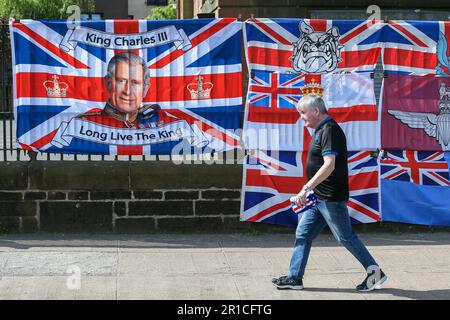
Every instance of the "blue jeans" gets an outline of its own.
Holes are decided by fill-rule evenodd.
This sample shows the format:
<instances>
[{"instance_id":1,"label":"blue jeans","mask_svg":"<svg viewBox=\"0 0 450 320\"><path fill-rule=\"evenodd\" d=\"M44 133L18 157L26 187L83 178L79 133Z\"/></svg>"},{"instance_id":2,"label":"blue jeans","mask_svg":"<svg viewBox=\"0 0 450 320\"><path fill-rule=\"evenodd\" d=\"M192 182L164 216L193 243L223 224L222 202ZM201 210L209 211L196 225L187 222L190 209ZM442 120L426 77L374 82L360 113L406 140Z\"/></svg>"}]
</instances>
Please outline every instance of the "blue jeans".
<instances>
[{"instance_id":1,"label":"blue jeans","mask_svg":"<svg viewBox=\"0 0 450 320\"><path fill-rule=\"evenodd\" d=\"M353 231L347 208L347 201L332 202L319 199L316 206L304 212L298 224L296 231L296 238L290 263L289 272L288 276L295 278L302 278L304 274L313 239L314 240L319 234L327 224L337 241L353 254L354 257L363 265L366 271L371 266L379 266L361 241Z\"/></svg>"}]
</instances>

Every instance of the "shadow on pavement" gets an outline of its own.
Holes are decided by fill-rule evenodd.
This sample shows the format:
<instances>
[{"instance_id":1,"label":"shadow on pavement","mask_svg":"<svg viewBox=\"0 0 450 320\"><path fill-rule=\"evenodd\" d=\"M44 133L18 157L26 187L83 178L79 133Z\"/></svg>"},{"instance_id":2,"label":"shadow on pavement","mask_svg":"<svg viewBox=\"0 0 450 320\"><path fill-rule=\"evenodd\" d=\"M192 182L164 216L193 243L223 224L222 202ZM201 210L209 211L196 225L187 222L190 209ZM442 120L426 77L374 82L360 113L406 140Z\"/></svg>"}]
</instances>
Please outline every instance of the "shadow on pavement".
<instances>
[{"instance_id":1,"label":"shadow on pavement","mask_svg":"<svg viewBox=\"0 0 450 320\"><path fill-rule=\"evenodd\" d=\"M294 232L290 234L259 234L255 235L249 234L153 234L133 235L101 234L48 234L44 233L12 235L0 235L0 249L5 248L19 249L63 247L68 248L138 248L183 249L206 248L276 248L291 249L294 242ZM440 233L397 234L383 233L359 233L360 238L368 246L428 246L450 245L449 233ZM340 246L331 234L324 232L313 242L313 247L336 247Z\"/></svg>"},{"instance_id":2,"label":"shadow on pavement","mask_svg":"<svg viewBox=\"0 0 450 320\"><path fill-rule=\"evenodd\" d=\"M391 288L382 288L384 289L374 291L367 293L360 293L366 295L374 295L374 299L378 295L391 295L394 297L398 297L411 299L424 300L434 300L441 299L446 300L450 299L450 289L433 290L425 291L408 290ZM356 293L355 289L337 288L305 288L304 291L313 292L328 293Z\"/></svg>"}]
</instances>

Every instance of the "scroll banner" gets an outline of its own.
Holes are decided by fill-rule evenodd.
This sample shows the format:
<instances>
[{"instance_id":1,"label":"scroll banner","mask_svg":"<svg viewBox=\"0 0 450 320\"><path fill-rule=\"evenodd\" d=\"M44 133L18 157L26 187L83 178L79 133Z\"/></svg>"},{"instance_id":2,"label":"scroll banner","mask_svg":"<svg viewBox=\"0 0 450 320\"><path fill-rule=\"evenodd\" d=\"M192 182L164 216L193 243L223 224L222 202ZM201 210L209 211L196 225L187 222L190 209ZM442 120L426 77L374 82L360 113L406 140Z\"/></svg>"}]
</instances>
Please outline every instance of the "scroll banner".
<instances>
[{"instance_id":1,"label":"scroll banner","mask_svg":"<svg viewBox=\"0 0 450 320\"><path fill-rule=\"evenodd\" d=\"M134 146L156 144L171 141L176 141L183 138L188 139L188 142L195 147L204 147L209 143L208 139L202 133L199 128L195 125L190 126L186 121L177 121L161 127L142 130L116 128L94 124L89 121L75 118L68 122L63 122L57 132L51 143L55 146L61 148L70 145L73 138L112 145L127 145Z\"/></svg>"},{"instance_id":2,"label":"scroll banner","mask_svg":"<svg viewBox=\"0 0 450 320\"><path fill-rule=\"evenodd\" d=\"M150 32L144 33L121 35L111 33L103 32L93 29L79 26L73 29L69 29L60 44L60 48L66 52L73 51L76 47L78 42L93 46L107 49L126 50L131 50L154 47L170 43L174 43L176 49L181 49L184 51L191 49L192 45L189 39L186 35L183 29L176 29L174 25L154 30Z\"/></svg>"}]
</instances>

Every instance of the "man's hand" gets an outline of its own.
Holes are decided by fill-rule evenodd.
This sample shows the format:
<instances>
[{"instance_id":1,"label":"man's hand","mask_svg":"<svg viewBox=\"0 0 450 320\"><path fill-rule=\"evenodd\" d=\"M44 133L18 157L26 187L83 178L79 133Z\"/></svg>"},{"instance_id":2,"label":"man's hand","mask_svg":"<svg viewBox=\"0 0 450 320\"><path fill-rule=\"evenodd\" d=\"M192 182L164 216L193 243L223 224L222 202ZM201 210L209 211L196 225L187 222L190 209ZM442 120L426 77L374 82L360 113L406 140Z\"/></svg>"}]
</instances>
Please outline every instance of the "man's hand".
<instances>
[{"instance_id":1,"label":"man's hand","mask_svg":"<svg viewBox=\"0 0 450 320\"><path fill-rule=\"evenodd\" d=\"M302 189L298 195L296 197L296 201L295 201L298 206L305 206L307 203L307 191L306 191Z\"/></svg>"}]
</instances>

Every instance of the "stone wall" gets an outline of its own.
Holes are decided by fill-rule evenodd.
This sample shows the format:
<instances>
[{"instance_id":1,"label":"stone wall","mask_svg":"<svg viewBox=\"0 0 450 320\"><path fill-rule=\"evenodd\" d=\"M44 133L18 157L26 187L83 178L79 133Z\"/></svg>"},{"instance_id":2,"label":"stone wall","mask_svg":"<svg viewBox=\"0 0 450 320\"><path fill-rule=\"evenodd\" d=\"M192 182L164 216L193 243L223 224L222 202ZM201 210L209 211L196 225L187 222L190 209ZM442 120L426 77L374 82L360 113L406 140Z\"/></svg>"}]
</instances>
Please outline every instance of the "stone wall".
<instances>
[{"instance_id":1,"label":"stone wall","mask_svg":"<svg viewBox=\"0 0 450 320\"><path fill-rule=\"evenodd\" d=\"M242 165L208 165L204 164L176 165L168 161L111 162L77 161L34 161L32 162L0 162L0 233L22 233L45 232L76 233L166 233L191 232L211 233L222 232L256 233L260 232L293 233L294 229L260 223L239 222L242 175ZM423 232L450 231L450 227L432 227L386 222L355 225L356 232Z\"/></svg>"},{"instance_id":2,"label":"stone wall","mask_svg":"<svg viewBox=\"0 0 450 320\"><path fill-rule=\"evenodd\" d=\"M109 162L58 162L35 161L31 162L8 162L0 163L0 232L134 232L166 232L199 231L208 232L248 229L250 224L239 221L242 174L242 165L195 165L176 165L169 161Z\"/></svg>"}]
</instances>

